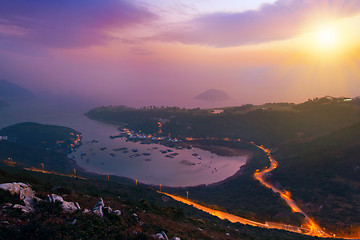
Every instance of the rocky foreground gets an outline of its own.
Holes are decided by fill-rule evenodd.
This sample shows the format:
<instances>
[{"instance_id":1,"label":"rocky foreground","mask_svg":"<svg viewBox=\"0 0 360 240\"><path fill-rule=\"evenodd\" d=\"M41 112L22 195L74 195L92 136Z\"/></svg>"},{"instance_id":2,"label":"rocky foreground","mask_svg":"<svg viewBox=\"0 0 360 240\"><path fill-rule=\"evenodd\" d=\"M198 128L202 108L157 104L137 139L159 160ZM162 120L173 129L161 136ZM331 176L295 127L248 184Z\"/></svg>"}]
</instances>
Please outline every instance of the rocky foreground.
<instances>
[{"instance_id":1,"label":"rocky foreground","mask_svg":"<svg viewBox=\"0 0 360 240\"><path fill-rule=\"evenodd\" d=\"M30 185L25 183L17 182L12 183L6 183L0 184L0 189L7 191L13 196L19 197L19 200L23 202L23 204L16 203L16 204L8 202L2 205L2 222L0 223L10 225L10 221L6 220L3 220L3 218L7 216L9 212L18 210L25 214L35 213L44 209L41 209L42 204L38 203L49 204L55 208L53 210L60 207L63 214L70 213L76 213L84 216L89 215L95 215L101 218L111 218L118 215L120 221L121 214L121 210L114 210L109 206L105 206L104 201L101 197L92 209L93 210L85 209L87 208L82 209L78 202L73 202L65 201L61 196L54 194L50 194L44 199L34 196L37 194L32 189ZM167 240L169 239L164 231L159 232L150 236L151 239L163 239ZM136 213L132 213L131 216L132 220L137 223L141 226L145 226L147 224L139 221L139 217ZM77 217L69 224L76 225L77 221ZM173 237L172 240L182 240L178 237ZM135 231L131 232L135 235L139 234ZM21 220L17 218L17 222L21 222Z\"/></svg>"}]
</instances>

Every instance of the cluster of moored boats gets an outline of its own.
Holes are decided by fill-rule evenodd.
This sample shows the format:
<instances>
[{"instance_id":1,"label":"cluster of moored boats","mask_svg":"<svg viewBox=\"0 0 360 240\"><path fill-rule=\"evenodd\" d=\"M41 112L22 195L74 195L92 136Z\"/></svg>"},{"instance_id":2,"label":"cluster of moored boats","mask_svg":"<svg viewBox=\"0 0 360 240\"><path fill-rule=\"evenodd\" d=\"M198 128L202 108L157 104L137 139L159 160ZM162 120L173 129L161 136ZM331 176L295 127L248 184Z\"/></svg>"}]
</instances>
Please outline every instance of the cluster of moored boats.
<instances>
[{"instance_id":1,"label":"cluster of moored boats","mask_svg":"<svg viewBox=\"0 0 360 240\"><path fill-rule=\"evenodd\" d=\"M110 139L122 138L126 138L126 141L139 141L144 144L141 140L150 140L149 144L154 143L159 143L159 141L163 141L160 143L165 146L171 147L164 150L160 149L158 147L154 147L147 149L150 151L154 150L158 150L160 153L164 154L164 157L172 159L181 154L173 151L185 149L192 149L192 146L184 144L181 144L181 140L164 137L156 137L149 135L142 134L141 132L135 133L134 131L124 128L119 135L114 136L110 136ZM110 156L114 157L118 156L114 153L118 152L123 154L134 153L128 156L130 158L137 158L143 156L148 157L144 159L144 161L148 162L153 160L149 156L152 154L149 152L139 153L139 150L134 148L130 149L126 147L121 147L112 149L113 152L109 153ZM80 158L83 159L90 153L86 152L88 153L80 152ZM96 139L86 142L86 144L94 144L99 142ZM203 158L196 153L191 154L200 160ZM101 147L99 151L103 151L107 150L107 147ZM94 156L97 154L93 151L90 155ZM90 158L86 158L86 162L88 163L90 162ZM94 150L92 147L88 151L90 152ZM172 144L176 143L177 144L169 146L168 143ZM72 158L74 159L77 157L73 154ZM100 164L104 164L103 162Z\"/></svg>"}]
</instances>

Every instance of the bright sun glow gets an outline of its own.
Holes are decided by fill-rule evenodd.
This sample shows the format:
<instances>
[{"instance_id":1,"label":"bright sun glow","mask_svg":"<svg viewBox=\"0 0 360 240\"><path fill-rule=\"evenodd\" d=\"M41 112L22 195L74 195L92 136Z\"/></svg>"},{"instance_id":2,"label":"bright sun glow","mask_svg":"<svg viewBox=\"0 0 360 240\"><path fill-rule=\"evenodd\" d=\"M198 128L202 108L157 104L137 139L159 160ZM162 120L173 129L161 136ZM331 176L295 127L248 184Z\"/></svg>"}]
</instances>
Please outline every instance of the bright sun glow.
<instances>
[{"instance_id":1,"label":"bright sun glow","mask_svg":"<svg viewBox=\"0 0 360 240\"><path fill-rule=\"evenodd\" d=\"M309 60L331 63L337 62L347 56L347 54L354 45L354 34L349 30L346 20L341 22L332 22L328 24L324 24L311 27L311 30L297 38L298 44L302 46L303 52L309 56Z\"/></svg>"},{"instance_id":2,"label":"bright sun glow","mask_svg":"<svg viewBox=\"0 0 360 240\"><path fill-rule=\"evenodd\" d=\"M337 32L334 28L328 27L327 27L319 30L316 34L316 39L319 46L319 47L326 48L333 48L337 46L338 42L338 37L339 37Z\"/></svg>"}]
</instances>

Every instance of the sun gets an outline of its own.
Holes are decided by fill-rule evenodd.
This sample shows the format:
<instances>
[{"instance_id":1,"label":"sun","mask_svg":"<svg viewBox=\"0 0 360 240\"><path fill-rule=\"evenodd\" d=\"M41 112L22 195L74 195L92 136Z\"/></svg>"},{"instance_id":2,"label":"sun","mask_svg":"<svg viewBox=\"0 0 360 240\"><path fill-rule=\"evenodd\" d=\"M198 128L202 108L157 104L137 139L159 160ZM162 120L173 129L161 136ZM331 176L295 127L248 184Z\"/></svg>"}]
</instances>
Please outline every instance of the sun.
<instances>
[{"instance_id":1,"label":"sun","mask_svg":"<svg viewBox=\"0 0 360 240\"><path fill-rule=\"evenodd\" d=\"M315 33L316 42L318 46L319 47L325 49L332 49L337 47L339 43L339 34L334 27L324 27L320 29Z\"/></svg>"},{"instance_id":2,"label":"sun","mask_svg":"<svg viewBox=\"0 0 360 240\"><path fill-rule=\"evenodd\" d=\"M297 45L299 49L299 54L307 57L309 61L326 63L327 64L339 63L350 56L352 51L358 42L354 34L354 30L353 24L351 24L347 21L340 21L336 22L332 21L332 22L320 24L313 24L305 29L303 34L294 39L293 43Z\"/></svg>"}]
</instances>

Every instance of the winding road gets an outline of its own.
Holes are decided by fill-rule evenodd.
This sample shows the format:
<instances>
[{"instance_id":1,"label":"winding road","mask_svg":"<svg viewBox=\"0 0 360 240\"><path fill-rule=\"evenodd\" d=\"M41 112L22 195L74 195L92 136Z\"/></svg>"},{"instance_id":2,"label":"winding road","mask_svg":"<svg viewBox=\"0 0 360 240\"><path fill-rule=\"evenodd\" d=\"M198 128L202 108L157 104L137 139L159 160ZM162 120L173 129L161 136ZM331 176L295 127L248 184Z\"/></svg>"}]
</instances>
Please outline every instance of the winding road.
<instances>
[{"instance_id":1,"label":"winding road","mask_svg":"<svg viewBox=\"0 0 360 240\"><path fill-rule=\"evenodd\" d=\"M305 217L305 223L304 225L310 230L304 234L313 236L324 237L329 237L327 238L333 237L335 237L327 233L317 224L302 210L300 208L296 203L291 197L291 193L287 191L277 189L277 188L264 180L265 175L278 167L278 163L271 155L270 149L268 149L261 145L261 146L255 144L255 143L251 142L253 145L262 150L266 153L269 159L271 164L269 168L266 168L261 171L258 170L254 173L254 177L262 184L266 187L272 189L273 192L278 193L279 193L281 198L290 206L293 212L297 212L303 214Z\"/></svg>"},{"instance_id":2,"label":"winding road","mask_svg":"<svg viewBox=\"0 0 360 240\"><path fill-rule=\"evenodd\" d=\"M301 228L297 226L288 225L280 223L269 223L271 222L262 223L243 218L238 216L203 206L192 201L191 200L163 192L159 192L174 199L175 200L194 207L210 214L224 220L225 219L231 222L236 223L271 229L279 229L306 235L321 237L332 238L336 237L327 233L306 214L296 203L291 197L291 193L290 192L278 189L270 183L265 181L266 175L278 167L278 163L271 155L271 150L261 145L256 145L255 143L251 142L254 146L260 149L266 153L270 161L270 166L262 170L258 170L254 173L254 177L263 185L268 188L272 189L272 192L279 193L281 198L290 206L293 212L297 212L303 214L305 218L305 222Z\"/></svg>"}]
</instances>

